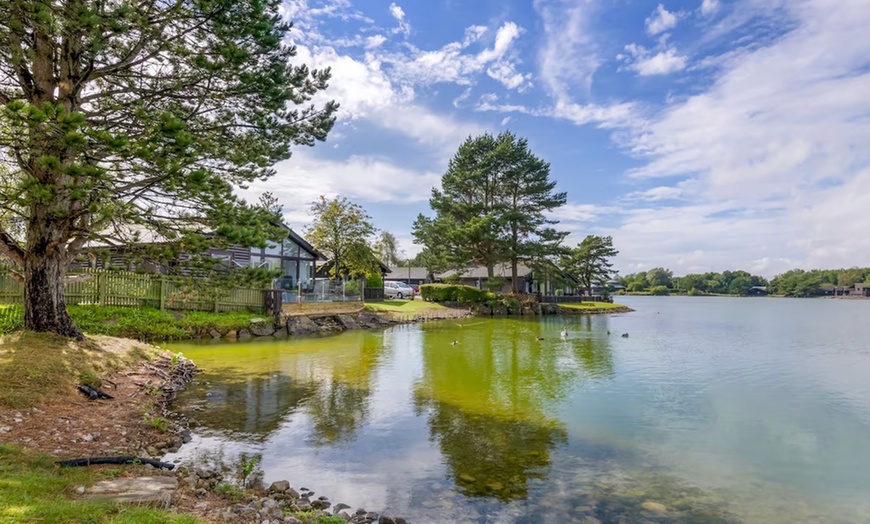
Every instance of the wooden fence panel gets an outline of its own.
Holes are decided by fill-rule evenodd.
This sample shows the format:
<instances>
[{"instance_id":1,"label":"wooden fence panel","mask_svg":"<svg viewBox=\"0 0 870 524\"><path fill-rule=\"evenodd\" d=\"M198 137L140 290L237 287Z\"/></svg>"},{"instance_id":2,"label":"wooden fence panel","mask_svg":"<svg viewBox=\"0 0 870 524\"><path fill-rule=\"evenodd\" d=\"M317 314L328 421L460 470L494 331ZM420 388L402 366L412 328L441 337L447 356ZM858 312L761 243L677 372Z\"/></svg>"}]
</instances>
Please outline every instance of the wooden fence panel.
<instances>
[{"instance_id":1,"label":"wooden fence panel","mask_svg":"<svg viewBox=\"0 0 870 524\"><path fill-rule=\"evenodd\" d=\"M152 307L162 309L212 311L218 312L231 311L257 311L262 312L267 310L266 297L270 290L239 288L229 290L226 294L215 296L205 296L180 280L156 274L140 274L127 272L87 269L81 273L74 275L66 285L65 296L68 305L94 305L128 307ZM0 274L0 303L9 304L23 304L23 285L9 275Z\"/></svg>"}]
</instances>

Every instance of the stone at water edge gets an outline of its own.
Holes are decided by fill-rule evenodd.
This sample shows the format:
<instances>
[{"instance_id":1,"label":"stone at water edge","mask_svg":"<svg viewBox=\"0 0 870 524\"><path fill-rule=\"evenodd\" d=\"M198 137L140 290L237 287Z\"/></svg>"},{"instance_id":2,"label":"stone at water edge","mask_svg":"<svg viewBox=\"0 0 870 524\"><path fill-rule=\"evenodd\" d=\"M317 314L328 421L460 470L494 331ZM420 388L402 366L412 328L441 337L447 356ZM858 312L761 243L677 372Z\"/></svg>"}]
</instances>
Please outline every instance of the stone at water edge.
<instances>
[{"instance_id":1,"label":"stone at water edge","mask_svg":"<svg viewBox=\"0 0 870 524\"><path fill-rule=\"evenodd\" d=\"M656 513L664 513L668 510L665 505L652 501L645 501L641 506L644 510Z\"/></svg>"},{"instance_id":2,"label":"stone at water edge","mask_svg":"<svg viewBox=\"0 0 870 524\"><path fill-rule=\"evenodd\" d=\"M83 498L87 500L98 501L105 501L119 503L128 503L140 505L155 505L161 507L168 507L171 501L172 494L178 486L178 480L174 477L136 477L134 478L121 478L101 481L86 489Z\"/></svg>"},{"instance_id":3,"label":"stone at water edge","mask_svg":"<svg viewBox=\"0 0 870 524\"><path fill-rule=\"evenodd\" d=\"M290 485L288 481L284 480L279 480L281 481L276 481L271 484L268 491L272 493L282 493L286 492L290 489Z\"/></svg>"}]
</instances>

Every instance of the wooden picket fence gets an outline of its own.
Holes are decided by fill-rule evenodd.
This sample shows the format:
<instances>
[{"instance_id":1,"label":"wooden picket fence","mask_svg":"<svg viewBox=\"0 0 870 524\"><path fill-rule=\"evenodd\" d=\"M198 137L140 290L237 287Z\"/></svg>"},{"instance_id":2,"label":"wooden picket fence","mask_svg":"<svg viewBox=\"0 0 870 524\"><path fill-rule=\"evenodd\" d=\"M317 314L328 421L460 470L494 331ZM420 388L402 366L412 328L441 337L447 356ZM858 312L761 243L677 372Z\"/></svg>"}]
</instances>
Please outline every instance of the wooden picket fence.
<instances>
[{"instance_id":1,"label":"wooden picket fence","mask_svg":"<svg viewBox=\"0 0 870 524\"><path fill-rule=\"evenodd\" d=\"M144 274L96 269L89 269L71 276L65 287L65 298L68 305L87 305L137 307L152 307L164 310L189 310L223 312L230 311L252 311L265 312L270 308L271 290L239 288L228 290L210 297L192 288L183 280L156 274ZM0 304L23 304L23 284L8 275L0 274Z\"/></svg>"}]
</instances>

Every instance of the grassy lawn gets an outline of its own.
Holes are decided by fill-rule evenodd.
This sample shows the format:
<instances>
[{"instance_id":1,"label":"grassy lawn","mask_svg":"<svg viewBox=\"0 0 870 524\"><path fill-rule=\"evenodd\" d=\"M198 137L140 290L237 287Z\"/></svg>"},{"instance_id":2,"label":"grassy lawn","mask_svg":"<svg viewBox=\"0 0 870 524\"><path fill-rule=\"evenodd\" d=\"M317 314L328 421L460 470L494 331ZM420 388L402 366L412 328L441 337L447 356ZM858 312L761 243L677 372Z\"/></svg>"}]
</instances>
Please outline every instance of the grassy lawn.
<instances>
[{"instance_id":1,"label":"grassy lawn","mask_svg":"<svg viewBox=\"0 0 870 524\"><path fill-rule=\"evenodd\" d=\"M21 331L0 338L0 408L20 409L40 405L43 401L69 394L79 382L91 382L91 378L146 358L151 349L123 343L98 343L92 340L77 342L55 335Z\"/></svg>"},{"instance_id":2,"label":"grassy lawn","mask_svg":"<svg viewBox=\"0 0 870 524\"><path fill-rule=\"evenodd\" d=\"M625 306L617 303L599 302L583 302L579 303L566 303L558 304L559 307L569 309L585 310L586 309L615 309L624 308Z\"/></svg>"},{"instance_id":3,"label":"grassy lawn","mask_svg":"<svg viewBox=\"0 0 870 524\"><path fill-rule=\"evenodd\" d=\"M251 319L267 317L263 313L235 312L171 311L143 307L78 306L68 306L69 312L76 326L87 335L103 335L149 341L179 340L188 339L198 332L205 333L213 329L222 333L249 327ZM0 305L0 335L20 329L23 325L23 313L20 306Z\"/></svg>"},{"instance_id":4,"label":"grassy lawn","mask_svg":"<svg viewBox=\"0 0 870 524\"><path fill-rule=\"evenodd\" d=\"M386 300L382 302L366 303L366 309L370 311L381 312L416 313L426 311L442 310L449 309L439 303L411 300Z\"/></svg>"},{"instance_id":5,"label":"grassy lawn","mask_svg":"<svg viewBox=\"0 0 870 524\"><path fill-rule=\"evenodd\" d=\"M153 473L127 466L122 470L115 468L58 468L50 457L31 453L11 445L0 444L0 523L74 523L161 524L165 523L184 524L194 524L201 521L169 512L139 507L127 507L104 503L79 502L73 499L76 487L90 485L99 480L131 473Z\"/></svg>"}]
</instances>

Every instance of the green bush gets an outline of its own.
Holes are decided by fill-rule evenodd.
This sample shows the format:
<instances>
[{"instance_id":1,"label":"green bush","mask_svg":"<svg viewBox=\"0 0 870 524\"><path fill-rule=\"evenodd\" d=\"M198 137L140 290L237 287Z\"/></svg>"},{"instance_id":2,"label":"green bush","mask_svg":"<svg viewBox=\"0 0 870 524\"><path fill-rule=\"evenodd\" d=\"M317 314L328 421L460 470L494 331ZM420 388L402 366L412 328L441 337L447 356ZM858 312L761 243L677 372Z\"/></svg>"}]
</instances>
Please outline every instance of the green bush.
<instances>
[{"instance_id":1,"label":"green bush","mask_svg":"<svg viewBox=\"0 0 870 524\"><path fill-rule=\"evenodd\" d=\"M377 272L366 275L366 288L383 288L384 284L382 276L380 272Z\"/></svg>"},{"instance_id":2,"label":"green bush","mask_svg":"<svg viewBox=\"0 0 870 524\"><path fill-rule=\"evenodd\" d=\"M345 283L344 287L344 291L345 295L352 296L360 295L361 291L361 282L358 280L350 280Z\"/></svg>"},{"instance_id":3,"label":"green bush","mask_svg":"<svg viewBox=\"0 0 870 524\"><path fill-rule=\"evenodd\" d=\"M705 293L695 288L691 288L687 293L688 296L701 296L705 295Z\"/></svg>"},{"instance_id":4,"label":"green bush","mask_svg":"<svg viewBox=\"0 0 870 524\"><path fill-rule=\"evenodd\" d=\"M466 285L442 284L425 284L420 286L420 292L423 299L427 301L438 302L459 302L467 304L481 303L492 297L491 293Z\"/></svg>"},{"instance_id":5,"label":"green bush","mask_svg":"<svg viewBox=\"0 0 870 524\"><path fill-rule=\"evenodd\" d=\"M655 286L651 288L650 287L649 293L652 295L657 295L661 296L665 295L669 295L670 291L670 289L666 286Z\"/></svg>"}]
</instances>

